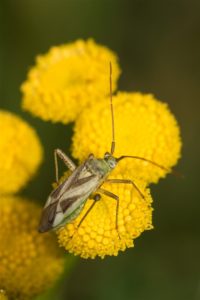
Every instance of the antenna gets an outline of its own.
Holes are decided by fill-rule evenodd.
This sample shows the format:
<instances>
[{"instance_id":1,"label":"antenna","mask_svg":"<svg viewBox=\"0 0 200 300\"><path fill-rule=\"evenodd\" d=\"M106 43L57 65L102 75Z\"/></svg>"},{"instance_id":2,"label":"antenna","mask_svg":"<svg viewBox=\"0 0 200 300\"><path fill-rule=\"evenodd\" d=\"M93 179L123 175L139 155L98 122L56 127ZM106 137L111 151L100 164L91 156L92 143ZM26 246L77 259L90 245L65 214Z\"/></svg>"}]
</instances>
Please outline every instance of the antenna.
<instances>
[{"instance_id":1,"label":"antenna","mask_svg":"<svg viewBox=\"0 0 200 300\"><path fill-rule=\"evenodd\" d=\"M136 159L140 160L145 161L155 166L168 172L170 172L171 170L172 174L173 175L180 178L181 177L185 177L182 174L174 170L172 170L161 165L153 161L142 157L136 156L128 156L124 155L126 156L119 156L121 157L117 158L117 162L118 162L123 159L130 158Z\"/></svg>"},{"instance_id":2,"label":"antenna","mask_svg":"<svg viewBox=\"0 0 200 300\"><path fill-rule=\"evenodd\" d=\"M110 103L111 113L112 129L112 136L111 151L111 155L115 154L114 153L115 147L115 136L114 121L114 112L113 108L112 95L112 64L110 61Z\"/></svg>"},{"instance_id":3,"label":"antenna","mask_svg":"<svg viewBox=\"0 0 200 300\"><path fill-rule=\"evenodd\" d=\"M129 156L125 155L123 156L119 156L121 157L117 158L117 162L118 162L123 159L128 158L130 158L142 160L152 164L160 168L161 169L162 169L166 171L170 171L169 169L153 161L142 157L136 156Z\"/></svg>"}]
</instances>

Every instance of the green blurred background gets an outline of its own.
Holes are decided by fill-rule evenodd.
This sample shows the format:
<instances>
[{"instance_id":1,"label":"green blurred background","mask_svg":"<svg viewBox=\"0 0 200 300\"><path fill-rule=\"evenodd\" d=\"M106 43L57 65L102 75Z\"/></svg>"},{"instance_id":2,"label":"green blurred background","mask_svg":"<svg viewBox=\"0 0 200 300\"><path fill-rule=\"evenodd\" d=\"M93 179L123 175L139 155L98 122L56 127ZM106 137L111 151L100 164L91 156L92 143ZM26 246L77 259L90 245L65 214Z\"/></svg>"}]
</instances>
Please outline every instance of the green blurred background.
<instances>
[{"instance_id":1,"label":"green blurred background","mask_svg":"<svg viewBox=\"0 0 200 300\"><path fill-rule=\"evenodd\" d=\"M200 106L200 0L195 0L74 0L1 0L1 43L0 47L1 61L0 73L1 77L0 107L18 113L36 128L45 147L45 160L39 173L23 193L44 203L51 188L51 183L54 179L53 149L59 147L69 153L72 126L55 125L43 122L21 111L20 105L21 97L19 89L20 85L26 77L27 70L34 64L34 58L37 54L45 52L52 46L82 38L93 37L96 41L109 47L118 53L123 72L119 82L119 90L139 91L154 93L157 98L167 102L180 123L184 145L182 157L177 169L185 175L185 179L178 179L171 176L151 188L154 199L154 230L145 233L137 239L134 248L111 258L91 260L79 260L69 277L63 279L58 292L47 299L94 300L106 299L162 300L200 300L200 198L197 188L200 170L199 157L200 140L199 136L200 128L199 124Z\"/></svg>"}]
</instances>

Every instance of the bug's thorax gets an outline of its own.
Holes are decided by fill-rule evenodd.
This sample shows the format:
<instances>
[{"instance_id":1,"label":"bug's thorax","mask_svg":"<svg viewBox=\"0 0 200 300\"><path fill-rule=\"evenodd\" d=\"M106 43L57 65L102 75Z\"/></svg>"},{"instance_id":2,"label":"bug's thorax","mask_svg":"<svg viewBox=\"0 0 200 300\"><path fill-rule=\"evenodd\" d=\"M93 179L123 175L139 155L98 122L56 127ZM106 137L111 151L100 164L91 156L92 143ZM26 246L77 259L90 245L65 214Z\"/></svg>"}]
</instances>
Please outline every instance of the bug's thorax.
<instances>
[{"instance_id":1,"label":"bug's thorax","mask_svg":"<svg viewBox=\"0 0 200 300\"><path fill-rule=\"evenodd\" d=\"M100 177L98 178L104 180L115 167L117 163L116 159L112 156L110 154L106 153L104 157L105 158L96 158L92 155L91 154L87 160L86 159L85 165L89 172Z\"/></svg>"}]
</instances>

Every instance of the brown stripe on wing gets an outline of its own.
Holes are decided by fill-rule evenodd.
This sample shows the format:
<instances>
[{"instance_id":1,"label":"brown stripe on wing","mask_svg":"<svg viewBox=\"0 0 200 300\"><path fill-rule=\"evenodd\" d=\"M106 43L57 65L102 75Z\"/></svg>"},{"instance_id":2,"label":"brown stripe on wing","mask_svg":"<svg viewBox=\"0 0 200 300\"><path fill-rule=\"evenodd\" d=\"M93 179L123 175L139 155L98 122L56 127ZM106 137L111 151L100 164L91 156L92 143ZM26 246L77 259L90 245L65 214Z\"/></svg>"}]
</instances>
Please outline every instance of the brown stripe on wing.
<instances>
[{"instance_id":1,"label":"brown stripe on wing","mask_svg":"<svg viewBox=\"0 0 200 300\"><path fill-rule=\"evenodd\" d=\"M57 207L58 201L54 201L56 202L52 203L45 208L43 209L41 218L39 226L39 232L45 232L51 229L54 221L57 209Z\"/></svg>"},{"instance_id":2,"label":"brown stripe on wing","mask_svg":"<svg viewBox=\"0 0 200 300\"><path fill-rule=\"evenodd\" d=\"M71 197L69 197L65 199L60 202L60 206L63 212L64 214L68 208L79 199L84 198L87 193L86 194L83 190L82 193ZM84 177L77 180L71 184L70 189L73 191L74 188L79 187L81 192L81 185L82 185L90 181L97 176L95 175L89 175L91 176Z\"/></svg>"},{"instance_id":3,"label":"brown stripe on wing","mask_svg":"<svg viewBox=\"0 0 200 300\"><path fill-rule=\"evenodd\" d=\"M55 199L60 198L63 194L64 193L68 190L73 186L77 186L81 183L76 183L79 182L79 179L78 179L81 173L85 167L85 165L83 164L76 168L76 169L72 174L72 175L67 178L61 183L51 192L50 196ZM92 176L94 176L93 174Z\"/></svg>"},{"instance_id":4,"label":"brown stripe on wing","mask_svg":"<svg viewBox=\"0 0 200 300\"><path fill-rule=\"evenodd\" d=\"M78 199L82 196L79 195L75 195L77 196L70 197L61 201L60 204L61 210L62 208L63 213L65 213L68 208Z\"/></svg>"},{"instance_id":5,"label":"brown stripe on wing","mask_svg":"<svg viewBox=\"0 0 200 300\"><path fill-rule=\"evenodd\" d=\"M71 184L70 189L75 187L80 186L85 183L96 177L96 175L89 175L91 176L84 177L77 180Z\"/></svg>"},{"instance_id":6,"label":"brown stripe on wing","mask_svg":"<svg viewBox=\"0 0 200 300\"><path fill-rule=\"evenodd\" d=\"M63 188L64 184L65 186L66 179L65 181L61 183L51 192L50 196L54 198L55 200L59 195L60 197L60 193Z\"/></svg>"}]
</instances>

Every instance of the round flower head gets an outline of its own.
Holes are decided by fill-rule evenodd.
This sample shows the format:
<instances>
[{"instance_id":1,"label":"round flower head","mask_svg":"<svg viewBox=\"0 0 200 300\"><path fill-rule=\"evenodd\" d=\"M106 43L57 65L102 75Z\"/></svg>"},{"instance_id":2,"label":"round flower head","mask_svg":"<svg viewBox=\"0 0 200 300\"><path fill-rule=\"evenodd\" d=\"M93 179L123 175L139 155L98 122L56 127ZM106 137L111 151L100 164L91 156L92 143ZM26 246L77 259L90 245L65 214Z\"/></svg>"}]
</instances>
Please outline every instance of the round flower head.
<instances>
[{"instance_id":1,"label":"round flower head","mask_svg":"<svg viewBox=\"0 0 200 300\"><path fill-rule=\"evenodd\" d=\"M136 177L148 183L156 183L160 177L164 177L171 167L175 165L180 155L181 144L180 137L179 128L175 119L169 110L167 105L156 100L152 95L137 93L125 93L119 92L113 99L115 130L115 134L116 146L114 156L119 157L123 155L127 155L138 156L154 162L166 168L161 168L143 160L127 158L120 161L112 173L112 177L115 178L117 174L122 174L127 171L129 178ZM76 122L74 131L72 152L73 156L81 161L85 160L89 153L93 153L96 157L102 157L106 151L110 151L110 147L112 138L111 133L111 114L109 102L109 97L102 102L95 104L82 112Z\"/></svg>"},{"instance_id":2,"label":"round flower head","mask_svg":"<svg viewBox=\"0 0 200 300\"><path fill-rule=\"evenodd\" d=\"M51 48L47 54L37 57L36 64L29 72L27 80L23 84L21 89L23 94L23 101L22 105L24 109L29 111L34 115L39 117L46 121L60 122L67 123L74 120L81 111L85 107L93 101L101 100L101 96L109 93L108 77L109 71L109 62L112 62L113 68L113 85L115 90L116 83L120 73L116 55L106 47L97 44L91 39L86 41L78 40L73 43L58 46Z\"/></svg>"},{"instance_id":3,"label":"round flower head","mask_svg":"<svg viewBox=\"0 0 200 300\"><path fill-rule=\"evenodd\" d=\"M77 218L73 222L58 230L57 232L60 245L70 252L85 258L94 258L99 255L102 258L107 255L117 255L119 251L123 251L127 248L135 246L133 240L139 236L145 230L152 229L152 211L151 204L152 200L148 189L145 188L145 184L137 180L135 182L145 198L141 197L140 193L131 185L127 184L105 183L102 188L113 193L119 197L119 208L117 212L117 200L104 195L102 195L100 200L96 202L94 206L87 215L88 210L95 201L91 199L87 200L85 207ZM118 175L118 179L126 179L126 173L122 176Z\"/></svg>"},{"instance_id":4,"label":"round flower head","mask_svg":"<svg viewBox=\"0 0 200 300\"><path fill-rule=\"evenodd\" d=\"M2 289L6 291L9 299L24 299L22 300L30 299L43 292L43 291L51 286L62 272L64 260L59 248L58 247L54 236L50 233L43 235L37 233L38 221L41 211L39 207L29 201L13 196L1 196L0 203L0 255L1 259L0 270L0 285Z\"/></svg>"},{"instance_id":5,"label":"round flower head","mask_svg":"<svg viewBox=\"0 0 200 300\"><path fill-rule=\"evenodd\" d=\"M42 160L42 147L38 137L34 129L19 117L9 112L0 110L0 128L1 132L0 145L0 155L1 159L0 176L0 194L13 193L17 192L21 188L26 184L29 179L33 176Z\"/></svg>"}]
</instances>

